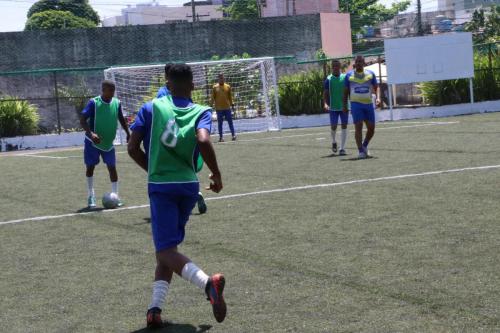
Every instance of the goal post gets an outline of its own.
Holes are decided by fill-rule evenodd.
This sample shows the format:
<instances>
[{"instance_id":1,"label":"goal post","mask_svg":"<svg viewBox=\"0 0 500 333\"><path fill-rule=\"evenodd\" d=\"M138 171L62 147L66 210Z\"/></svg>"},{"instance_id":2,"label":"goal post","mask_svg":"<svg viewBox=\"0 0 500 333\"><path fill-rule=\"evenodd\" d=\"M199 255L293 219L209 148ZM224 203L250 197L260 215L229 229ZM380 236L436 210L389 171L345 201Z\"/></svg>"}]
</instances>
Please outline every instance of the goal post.
<instances>
[{"instance_id":1,"label":"goal post","mask_svg":"<svg viewBox=\"0 0 500 333\"><path fill-rule=\"evenodd\" d=\"M224 74L225 80L232 88L234 105L233 122L237 133L245 132L268 131L280 130L279 101L274 58L270 57L232 60L209 61L188 63L192 68L195 88L192 94L193 102L204 105L211 105L212 88L218 81L218 74ZM114 81L116 86L116 97L120 99L124 115L135 115L143 104L154 99L159 89L165 85L164 70L164 65L146 65L144 66L114 67L104 70L105 79ZM215 121L212 127L212 133L218 133L218 127ZM230 130L224 122L224 133ZM213 112L214 122L217 114Z\"/></svg>"}]
</instances>

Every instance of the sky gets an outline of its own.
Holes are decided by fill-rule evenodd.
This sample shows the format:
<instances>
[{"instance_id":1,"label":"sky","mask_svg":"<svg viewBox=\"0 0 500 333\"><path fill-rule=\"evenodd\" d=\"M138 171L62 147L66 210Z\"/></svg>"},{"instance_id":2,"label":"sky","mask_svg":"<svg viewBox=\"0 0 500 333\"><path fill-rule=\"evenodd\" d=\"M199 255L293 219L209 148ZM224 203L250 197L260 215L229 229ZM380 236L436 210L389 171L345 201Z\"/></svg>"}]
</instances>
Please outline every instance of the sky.
<instances>
[{"instance_id":1,"label":"sky","mask_svg":"<svg viewBox=\"0 0 500 333\"><path fill-rule=\"evenodd\" d=\"M19 31L23 31L28 10L36 0L0 0L0 32ZM97 10L101 18L120 15L120 11L128 4L134 5L143 2L149 2L151 1L131 0L89 0L90 3L96 11ZM186 0L157 0L162 5L166 5L173 6L180 5L186 2ZM383 4L387 5L391 4L395 0L378 0ZM431 3L437 1L431 0L423 0L423 2L427 2L427 7Z\"/></svg>"}]
</instances>

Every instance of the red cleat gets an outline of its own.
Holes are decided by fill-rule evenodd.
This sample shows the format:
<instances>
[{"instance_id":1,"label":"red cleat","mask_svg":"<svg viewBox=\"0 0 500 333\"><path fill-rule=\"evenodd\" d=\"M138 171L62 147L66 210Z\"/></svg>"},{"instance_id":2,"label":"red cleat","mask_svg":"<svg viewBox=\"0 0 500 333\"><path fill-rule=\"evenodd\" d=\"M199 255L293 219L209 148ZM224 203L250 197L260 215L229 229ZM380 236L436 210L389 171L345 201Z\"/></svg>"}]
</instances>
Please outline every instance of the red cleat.
<instances>
[{"instance_id":1,"label":"red cleat","mask_svg":"<svg viewBox=\"0 0 500 333\"><path fill-rule=\"evenodd\" d=\"M163 326L163 322L161 318L161 314L162 310L159 307L155 307L150 309L147 311L147 328L151 329L155 329L162 328Z\"/></svg>"},{"instance_id":2,"label":"red cleat","mask_svg":"<svg viewBox=\"0 0 500 333\"><path fill-rule=\"evenodd\" d=\"M209 278L205 291L207 295L208 299L212 305L214 317L215 317L216 321L220 323L223 322L226 316L227 310L226 304L224 300L223 294L225 283L225 279L223 274L216 274Z\"/></svg>"}]
</instances>

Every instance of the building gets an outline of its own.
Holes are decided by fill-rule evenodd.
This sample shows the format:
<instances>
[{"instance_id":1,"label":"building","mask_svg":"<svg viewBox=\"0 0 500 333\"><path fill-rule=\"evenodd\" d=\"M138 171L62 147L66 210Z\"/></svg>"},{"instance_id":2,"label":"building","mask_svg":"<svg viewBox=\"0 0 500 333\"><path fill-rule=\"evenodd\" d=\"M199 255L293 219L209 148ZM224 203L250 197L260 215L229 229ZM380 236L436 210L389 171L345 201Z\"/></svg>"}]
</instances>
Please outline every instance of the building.
<instances>
[{"instance_id":1,"label":"building","mask_svg":"<svg viewBox=\"0 0 500 333\"><path fill-rule=\"evenodd\" d=\"M453 0L438 0L438 5L437 10L439 11L443 11L454 10L455 1Z\"/></svg>"},{"instance_id":2,"label":"building","mask_svg":"<svg viewBox=\"0 0 500 333\"><path fill-rule=\"evenodd\" d=\"M393 38L414 36L417 35L417 12L410 12L408 13L398 14L392 19L381 24L380 27L380 36L384 38ZM453 22L455 18L455 11L451 9L448 10L422 12L422 22L425 34L428 34L432 32L437 33L446 31L440 31L444 28L442 22Z\"/></svg>"},{"instance_id":3,"label":"building","mask_svg":"<svg viewBox=\"0 0 500 333\"><path fill-rule=\"evenodd\" d=\"M101 24L105 27L112 26L135 25L141 25L160 24L178 22L193 21L191 2L187 3L182 6L173 7L160 5L154 0L149 3L139 4L134 7L130 5L121 10L121 15L103 19ZM210 1L195 1L196 17L196 21L206 21L223 18L223 14L220 8L223 2L222 0L214 0Z\"/></svg>"},{"instance_id":4,"label":"building","mask_svg":"<svg viewBox=\"0 0 500 333\"><path fill-rule=\"evenodd\" d=\"M461 24L470 21L475 10L482 8L487 8L493 5L500 5L500 0L462 0L456 1L454 7L456 20L455 21L456 24Z\"/></svg>"},{"instance_id":5,"label":"building","mask_svg":"<svg viewBox=\"0 0 500 333\"><path fill-rule=\"evenodd\" d=\"M266 17L287 16L298 15L322 13L337 13L339 10L338 0L261 0L261 16Z\"/></svg>"}]
</instances>

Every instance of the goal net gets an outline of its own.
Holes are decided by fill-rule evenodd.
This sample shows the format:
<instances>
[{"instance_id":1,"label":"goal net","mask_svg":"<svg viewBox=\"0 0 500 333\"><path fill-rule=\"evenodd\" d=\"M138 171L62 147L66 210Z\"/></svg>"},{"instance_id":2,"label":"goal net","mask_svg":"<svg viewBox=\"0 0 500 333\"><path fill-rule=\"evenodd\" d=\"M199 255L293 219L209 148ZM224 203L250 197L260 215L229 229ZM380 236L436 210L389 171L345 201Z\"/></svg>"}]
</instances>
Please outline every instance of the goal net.
<instances>
[{"instance_id":1,"label":"goal net","mask_svg":"<svg viewBox=\"0 0 500 333\"><path fill-rule=\"evenodd\" d=\"M195 103L206 105L212 105L212 88L218 81L218 77L220 73L224 74L225 80L232 88L234 105L233 121L236 132L263 131L280 130L279 111L275 66L273 58L251 58L249 59L212 61L187 63L193 68L195 90L193 91L192 98ZM116 96L121 100L123 113L133 117L144 103L153 100L156 96L159 89L165 85L164 70L164 65L147 65L148 66L113 67L104 71L105 78L114 81L116 85ZM212 133L218 133L218 127L216 121L212 127ZM227 133L229 129L226 121L222 130ZM215 111L212 119L217 120Z\"/></svg>"}]
</instances>

